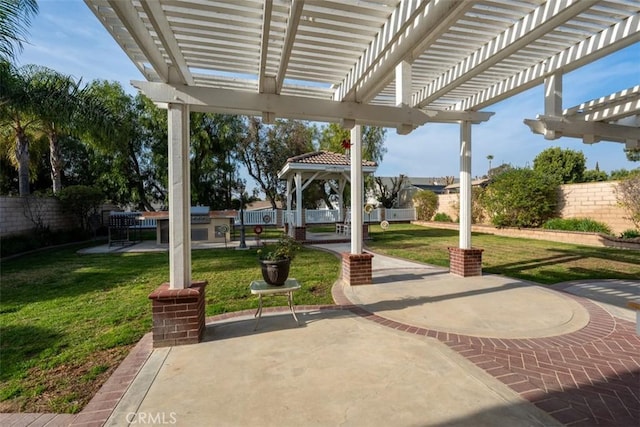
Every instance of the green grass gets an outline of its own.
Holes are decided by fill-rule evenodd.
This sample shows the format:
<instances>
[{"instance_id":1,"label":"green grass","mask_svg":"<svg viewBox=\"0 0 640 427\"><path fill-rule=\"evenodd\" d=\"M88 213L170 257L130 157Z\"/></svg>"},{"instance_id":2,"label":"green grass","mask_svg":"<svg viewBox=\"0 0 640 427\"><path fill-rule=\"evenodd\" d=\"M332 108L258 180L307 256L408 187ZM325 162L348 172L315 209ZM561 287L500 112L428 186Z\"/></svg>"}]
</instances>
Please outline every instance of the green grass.
<instances>
[{"instance_id":1,"label":"green grass","mask_svg":"<svg viewBox=\"0 0 640 427\"><path fill-rule=\"evenodd\" d=\"M84 406L136 342L151 329L151 304L147 295L168 278L168 253L139 253L80 255L76 253L78 246L29 255L2 263L2 273L0 309L0 411L51 412L77 412ZM257 308L257 299L249 293L249 281L262 278L255 250L243 251L217 249L193 251L193 280L208 280L206 315ZM291 276L299 279L303 287L295 296L295 304L331 304L330 287L338 277L339 260L332 254L306 248L298 256L291 266ZM286 305L286 299L270 298L265 300L265 305Z\"/></svg>"},{"instance_id":2,"label":"green grass","mask_svg":"<svg viewBox=\"0 0 640 427\"><path fill-rule=\"evenodd\" d=\"M483 249L483 272L498 274L545 284L551 284L570 280L599 279L638 279L640 275L640 251L624 250L582 246L528 239L518 239L478 233L472 233L472 246ZM367 242L367 246L374 251L384 254L414 260L439 266L448 267L448 246L458 247L458 231L454 230L437 229L405 224L392 224L388 230L383 232L379 226L372 226L370 233L372 240Z\"/></svg>"},{"instance_id":3,"label":"green grass","mask_svg":"<svg viewBox=\"0 0 640 427\"><path fill-rule=\"evenodd\" d=\"M603 223L587 218L554 218L545 222L542 226L542 228L552 230L574 231L583 232L594 232L607 234L611 234L611 230L609 226Z\"/></svg>"}]
</instances>

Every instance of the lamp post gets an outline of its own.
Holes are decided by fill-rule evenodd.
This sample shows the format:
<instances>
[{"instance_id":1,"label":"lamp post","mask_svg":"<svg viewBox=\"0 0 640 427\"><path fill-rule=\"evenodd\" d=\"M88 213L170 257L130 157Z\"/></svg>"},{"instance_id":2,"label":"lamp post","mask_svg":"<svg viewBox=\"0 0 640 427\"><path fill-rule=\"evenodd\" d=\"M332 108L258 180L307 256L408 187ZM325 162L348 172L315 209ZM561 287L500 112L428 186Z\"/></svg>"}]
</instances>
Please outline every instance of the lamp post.
<instances>
[{"instance_id":1,"label":"lamp post","mask_svg":"<svg viewBox=\"0 0 640 427\"><path fill-rule=\"evenodd\" d=\"M238 189L240 193L240 217L241 227L240 238L239 249L248 249L245 241L245 235L244 212L244 196L245 188L244 183L240 183Z\"/></svg>"}]
</instances>

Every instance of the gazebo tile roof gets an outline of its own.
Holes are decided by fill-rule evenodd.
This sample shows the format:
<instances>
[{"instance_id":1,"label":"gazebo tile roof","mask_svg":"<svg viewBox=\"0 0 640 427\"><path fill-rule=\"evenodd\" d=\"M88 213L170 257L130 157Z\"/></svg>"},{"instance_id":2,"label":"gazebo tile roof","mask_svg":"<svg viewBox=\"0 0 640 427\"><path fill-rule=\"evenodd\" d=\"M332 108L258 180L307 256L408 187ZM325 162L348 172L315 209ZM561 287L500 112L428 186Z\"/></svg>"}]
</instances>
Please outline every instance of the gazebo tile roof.
<instances>
[{"instance_id":1,"label":"gazebo tile roof","mask_svg":"<svg viewBox=\"0 0 640 427\"><path fill-rule=\"evenodd\" d=\"M348 166L350 165L350 158L344 154L336 153L322 150L320 151L312 152L292 157L287 159L287 163L314 164ZM362 160L362 166L377 166L376 162L366 160Z\"/></svg>"}]
</instances>

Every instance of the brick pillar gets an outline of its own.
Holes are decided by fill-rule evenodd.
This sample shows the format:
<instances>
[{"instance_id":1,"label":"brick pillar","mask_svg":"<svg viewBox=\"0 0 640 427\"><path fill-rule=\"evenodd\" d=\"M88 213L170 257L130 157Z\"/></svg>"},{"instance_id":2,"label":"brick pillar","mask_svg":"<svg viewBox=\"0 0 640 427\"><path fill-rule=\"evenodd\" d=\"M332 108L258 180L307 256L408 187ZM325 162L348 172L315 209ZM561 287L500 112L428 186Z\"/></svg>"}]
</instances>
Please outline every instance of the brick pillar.
<instances>
[{"instance_id":1,"label":"brick pillar","mask_svg":"<svg viewBox=\"0 0 640 427\"><path fill-rule=\"evenodd\" d=\"M342 253L342 277L345 282L350 285L366 285L372 283L372 261L373 255L368 253L358 254L353 254L345 252L346 253Z\"/></svg>"},{"instance_id":2,"label":"brick pillar","mask_svg":"<svg viewBox=\"0 0 640 427\"><path fill-rule=\"evenodd\" d=\"M450 273L463 277L478 276L482 276L482 255L483 249L463 249L455 247L449 247Z\"/></svg>"},{"instance_id":3,"label":"brick pillar","mask_svg":"<svg viewBox=\"0 0 640 427\"><path fill-rule=\"evenodd\" d=\"M368 223L364 223L363 226L363 232L362 237L363 235L363 240L369 240L369 225Z\"/></svg>"},{"instance_id":4,"label":"brick pillar","mask_svg":"<svg viewBox=\"0 0 640 427\"><path fill-rule=\"evenodd\" d=\"M297 241L305 241L306 239L306 227L302 226L304 227L295 227L294 232L294 239Z\"/></svg>"},{"instance_id":5,"label":"brick pillar","mask_svg":"<svg viewBox=\"0 0 640 427\"><path fill-rule=\"evenodd\" d=\"M205 326L205 288L208 281L197 281L192 283L191 287L184 289L169 289L169 283L164 283L148 296L152 300L153 334L153 347L163 347L198 343L202 338Z\"/></svg>"}]
</instances>

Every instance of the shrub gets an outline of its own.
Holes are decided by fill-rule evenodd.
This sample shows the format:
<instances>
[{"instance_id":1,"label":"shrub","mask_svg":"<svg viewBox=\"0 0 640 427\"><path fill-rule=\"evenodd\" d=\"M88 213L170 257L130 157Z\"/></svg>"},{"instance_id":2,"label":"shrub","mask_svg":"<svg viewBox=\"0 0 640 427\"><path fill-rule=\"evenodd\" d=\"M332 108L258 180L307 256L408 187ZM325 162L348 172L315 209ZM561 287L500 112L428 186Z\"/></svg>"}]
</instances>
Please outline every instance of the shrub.
<instances>
[{"instance_id":1,"label":"shrub","mask_svg":"<svg viewBox=\"0 0 640 427\"><path fill-rule=\"evenodd\" d=\"M629 215L628 219L630 219L639 230L640 228L640 172L635 172L620 181L615 190L618 203L626 210Z\"/></svg>"},{"instance_id":2,"label":"shrub","mask_svg":"<svg viewBox=\"0 0 640 427\"><path fill-rule=\"evenodd\" d=\"M75 216L80 226L83 230L88 230L89 218L91 215L97 212L104 199L104 196L101 190L95 187L81 185L64 187L59 193L58 196L64 210Z\"/></svg>"},{"instance_id":3,"label":"shrub","mask_svg":"<svg viewBox=\"0 0 640 427\"><path fill-rule=\"evenodd\" d=\"M537 227L553 216L557 197L558 182L553 178L534 170L522 168L516 168L497 175L480 196L481 203L494 225L498 227Z\"/></svg>"},{"instance_id":4,"label":"shrub","mask_svg":"<svg viewBox=\"0 0 640 427\"><path fill-rule=\"evenodd\" d=\"M534 164L533 169L547 176L553 177L561 183L574 183L583 182L583 176L586 166L586 159L582 152L569 149L564 150L558 147L551 147L540 152L534 160Z\"/></svg>"},{"instance_id":5,"label":"shrub","mask_svg":"<svg viewBox=\"0 0 640 427\"><path fill-rule=\"evenodd\" d=\"M81 241L86 240L91 237L88 233L82 230L78 229L54 231L47 230L43 232L35 229L33 231L5 237L2 238L2 245L0 245L0 257L5 257L51 246Z\"/></svg>"},{"instance_id":6,"label":"shrub","mask_svg":"<svg viewBox=\"0 0 640 427\"><path fill-rule=\"evenodd\" d=\"M481 187L472 187L472 203L471 210L472 208L471 216L472 216L471 220L472 224L483 223L486 215L485 210L482 204L482 193L486 190ZM460 209L460 195L458 194L457 201L451 204L455 211L459 213ZM459 222L460 220L458 216L455 222Z\"/></svg>"},{"instance_id":7,"label":"shrub","mask_svg":"<svg viewBox=\"0 0 640 427\"><path fill-rule=\"evenodd\" d=\"M611 234L611 230L609 226L603 223L587 218L555 218L547 221L543 224L542 228L552 230L576 231L585 232L594 232L607 234Z\"/></svg>"},{"instance_id":8,"label":"shrub","mask_svg":"<svg viewBox=\"0 0 640 427\"><path fill-rule=\"evenodd\" d=\"M452 218L447 214L445 213L439 212L434 216L433 221L440 222L453 222Z\"/></svg>"},{"instance_id":9,"label":"shrub","mask_svg":"<svg viewBox=\"0 0 640 427\"><path fill-rule=\"evenodd\" d=\"M414 205L416 209L417 219L427 221L431 219L434 215L438 207L438 197L433 191L425 190L417 191L413 197Z\"/></svg>"},{"instance_id":10,"label":"shrub","mask_svg":"<svg viewBox=\"0 0 640 427\"><path fill-rule=\"evenodd\" d=\"M624 231L620 234L621 239L622 238L627 239L631 239L640 238L640 230L633 229L629 229Z\"/></svg>"}]
</instances>

